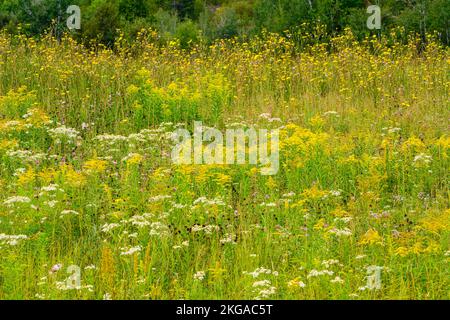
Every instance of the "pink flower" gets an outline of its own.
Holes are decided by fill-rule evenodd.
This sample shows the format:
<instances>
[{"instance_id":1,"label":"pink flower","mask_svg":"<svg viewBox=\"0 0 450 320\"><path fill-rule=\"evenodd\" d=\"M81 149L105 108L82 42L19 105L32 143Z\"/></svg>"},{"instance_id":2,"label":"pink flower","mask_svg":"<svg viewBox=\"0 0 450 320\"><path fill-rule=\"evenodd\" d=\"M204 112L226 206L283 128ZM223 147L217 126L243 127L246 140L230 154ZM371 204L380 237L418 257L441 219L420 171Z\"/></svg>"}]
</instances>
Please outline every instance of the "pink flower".
<instances>
[{"instance_id":1,"label":"pink flower","mask_svg":"<svg viewBox=\"0 0 450 320\"><path fill-rule=\"evenodd\" d=\"M50 271L50 273L55 273L61 269L62 265L63 264L56 264L53 266L52 267Z\"/></svg>"}]
</instances>

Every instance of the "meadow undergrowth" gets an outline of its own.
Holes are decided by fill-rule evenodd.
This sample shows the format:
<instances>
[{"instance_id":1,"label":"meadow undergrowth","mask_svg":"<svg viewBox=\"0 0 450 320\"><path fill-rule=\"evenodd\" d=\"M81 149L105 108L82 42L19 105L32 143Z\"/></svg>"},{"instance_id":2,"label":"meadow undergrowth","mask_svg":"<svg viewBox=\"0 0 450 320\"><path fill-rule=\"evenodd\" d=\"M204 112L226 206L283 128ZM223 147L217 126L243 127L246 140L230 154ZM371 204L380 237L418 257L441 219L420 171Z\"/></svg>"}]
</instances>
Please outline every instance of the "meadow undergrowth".
<instances>
[{"instance_id":1,"label":"meadow undergrowth","mask_svg":"<svg viewBox=\"0 0 450 320\"><path fill-rule=\"evenodd\" d=\"M429 38L424 52L417 52L418 39L412 38L405 45L392 37L370 38L358 43L350 32L300 51L287 37L269 33L244 43L231 38L182 50L176 41L160 46L155 31L143 30L132 46L119 39L113 50L99 46L86 48L65 36L60 42L47 36L39 41L19 35L0 35L0 299L436 299L449 299L450 226L449 189L449 126L450 52ZM280 129L280 170L276 176L263 176L256 165L175 165L170 161L171 132L179 127L191 128L194 120L221 129L250 126ZM79 265L81 282L74 288L68 287L68 266ZM381 270L380 288L370 287L367 279L375 269Z\"/></svg>"}]
</instances>

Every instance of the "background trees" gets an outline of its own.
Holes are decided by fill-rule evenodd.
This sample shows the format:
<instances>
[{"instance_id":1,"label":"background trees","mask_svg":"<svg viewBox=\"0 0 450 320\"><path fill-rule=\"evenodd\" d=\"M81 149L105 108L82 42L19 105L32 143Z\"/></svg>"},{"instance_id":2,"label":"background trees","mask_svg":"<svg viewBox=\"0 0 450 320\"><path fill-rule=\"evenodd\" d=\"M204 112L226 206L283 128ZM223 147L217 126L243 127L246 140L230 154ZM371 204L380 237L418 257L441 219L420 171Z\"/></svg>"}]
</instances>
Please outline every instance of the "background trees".
<instances>
[{"instance_id":1,"label":"background trees","mask_svg":"<svg viewBox=\"0 0 450 320\"><path fill-rule=\"evenodd\" d=\"M83 39L97 38L107 44L113 42L117 29L121 29L127 35L131 37L141 28L151 26L165 34L165 38L177 37L184 43L197 41L201 38L206 40L256 34L264 29L274 32L281 32L296 28L304 23L311 25L319 23L325 25L327 34L339 33L346 27L350 27L355 35L361 36L370 32L365 26L367 15L365 9L369 4L378 4L382 7L383 33L395 26L405 27L405 32L422 33L436 31L442 42L449 44L450 32L450 1L446 0L0 0L0 28L5 28L11 32L18 32L18 26L21 25L21 32L34 35L38 35L49 29L57 33L64 31L67 15L65 11L68 5L77 3L82 9L82 30L76 34Z\"/></svg>"}]
</instances>

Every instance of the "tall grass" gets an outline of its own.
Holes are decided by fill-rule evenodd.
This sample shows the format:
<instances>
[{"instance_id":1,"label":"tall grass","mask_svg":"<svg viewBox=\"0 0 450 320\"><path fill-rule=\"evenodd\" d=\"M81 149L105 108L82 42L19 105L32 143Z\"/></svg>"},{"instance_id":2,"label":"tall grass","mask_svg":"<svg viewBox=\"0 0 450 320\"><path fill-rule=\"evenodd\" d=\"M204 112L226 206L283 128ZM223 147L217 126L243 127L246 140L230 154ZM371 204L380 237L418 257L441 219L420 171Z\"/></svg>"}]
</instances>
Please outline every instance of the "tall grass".
<instances>
[{"instance_id":1,"label":"tall grass","mask_svg":"<svg viewBox=\"0 0 450 320\"><path fill-rule=\"evenodd\" d=\"M418 39L411 38L405 45L390 37L368 38L358 43L349 31L325 44L316 44L299 51L288 38L272 33L244 42L223 39L210 46L199 45L185 51L175 42L159 46L156 32L143 30L131 46L119 39L113 50L98 46L86 48L65 37L60 41L47 37L38 42L23 36L0 35L0 298L5 299L226 299L395 299L448 299L450 215L448 185L450 137L448 132L450 55L447 48L440 47L430 36L424 52L417 52ZM179 125L189 128L196 119L216 128L242 127L281 128L280 172L273 176L260 176L258 168L247 165L173 165L170 159L171 142L168 135ZM68 289L66 268L72 264L81 267L81 287ZM374 265L381 269L381 288L367 287L367 277Z\"/></svg>"}]
</instances>

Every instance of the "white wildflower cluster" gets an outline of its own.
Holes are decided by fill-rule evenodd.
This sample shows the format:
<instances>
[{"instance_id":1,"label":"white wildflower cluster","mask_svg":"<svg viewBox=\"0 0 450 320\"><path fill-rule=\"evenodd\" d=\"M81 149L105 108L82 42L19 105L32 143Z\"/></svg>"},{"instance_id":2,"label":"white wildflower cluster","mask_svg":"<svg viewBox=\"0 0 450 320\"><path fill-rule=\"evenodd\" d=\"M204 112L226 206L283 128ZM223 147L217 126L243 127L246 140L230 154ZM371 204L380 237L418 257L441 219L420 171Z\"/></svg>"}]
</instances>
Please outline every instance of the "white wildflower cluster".
<instances>
[{"instance_id":1,"label":"white wildflower cluster","mask_svg":"<svg viewBox=\"0 0 450 320\"><path fill-rule=\"evenodd\" d=\"M193 276L194 280L200 281L204 280L204 279L206 275L205 271L197 271Z\"/></svg>"},{"instance_id":2,"label":"white wildflower cluster","mask_svg":"<svg viewBox=\"0 0 450 320\"><path fill-rule=\"evenodd\" d=\"M276 287L272 286L265 289L259 291L259 293L257 297L255 297L256 300L260 300L263 299L268 298L276 293Z\"/></svg>"},{"instance_id":3,"label":"white wildflower cluster","mask_svg":"<svg viewBox=\"0 0 450 320\"><path fill-rule=\"evenodd\" d=\"M28 112L21 117L24 119L26 119L34 115L38 109L31 108L26 111ZM44 121L41 123L45 125L47 124L51 124L53 121L49 119L49 120ZM31 127L32 125L31 123L27 123L26 127L27 126Z\"/></svg>"},{"instance_id":4,"label":"white wildflower cluster","mask_svg":"<svg viewBox=\"0 0 450 320\"><path fill-rule=\"evenodd\" d=\"M26 172L27 169L22 167L15 169L13 176L16 176L17 177Z\"/></svg>"},{"instance_id":5,"label":"white wildflower cluster","mask_svg":"<svg viewBox=\"0 0 450 320\"><path fill-rule=\"evenodd\" d=\"M66 281L57 281L55 284L56 288L59 290L64 291L72 289L73 288L68 287L66 283ZM75 288L77 288L76 286Z\"/></svg>"},{"instance_id":6,"label":"white wildflower cluster","mask_svg":"<svg viewBox=\"0 0 450 320\"><path fill-rule=\"evenodd\" d=\"M84 121L81 125L81 129L83 130L87 130L89 128L94 126L95 124L94 122L90 123L86 123Z\"/></svg>"},{"instance_id":7,"label":"white wildflower cluster","mask_svg":"<svg viewBox=\"0 0 450 320\"><path fill-rule=\"evenodd\" d=\"M252 285L253 291L256 295L255 300L259 300L268 298L276 293L276 287L272 285L271 281L267 279L256 280ZM255 279L262 275L266 277L269 276L273 276L278 277L278 272L264 267L260 267L251 272L244 271L243 274L250 275Z\"/></svg>"},{"instance_id":8,"label":"white wildflower cluster","mask_svg":"<svg viewBox=\"0 0 450 320\"><path fill-rule=\"evenodd\" d=\"M199 225L195 225L193 226L192 227L192 232L198 232L202 231L206 234L211 234L215 231L219 231L220 229L220 227L216 225L207 225L203 226Z\"/></svg>"},{"instance_id":9,"label":"white wildflower cluster","mask_svg":"<svg viewBox=\"0 0 450 320\"><path fill-rule=\"evenodd\" d=\"M337 276L333 279L329 281L332 283L344 283L344 280L338 276Z\"/></svg>"},{"instance_id":10,"label":"white wildflower cluster","mask_svg":"<svg viewBox=\"0 0 450 320\"><path fill-rule=\"evenodd\" d=\"M105 233L107 233L116 228L120 226L120 224L116 223L107 223L102 226L101 227L101 231Z\"/></svg>"},{"instance_id":11,"label":"white wildflower cluster","mask_svg":"<svg viewBox=\"0 0 450 320\"><path fill-rule=\"evenodd\" d=\"M150 226L150 234L151 236L155 236L164 237L169 235L169 229L167 225L161 222L157 221L156 222L152 222Z\"/></svg>"},{"instance_id":12,"label":"white wildflower cluster","mask_svg":"<svg viewBox=\"0 0 450 320\"><path fill-rule=\"evenodd\" d=\"M243 122L231 122L233 123L228 123L226 124L226 128L231 128L235 129L242 128L247 128L249 125L247 123Z\"/></svg>"},{"instance_id":13,"label":"white wildflower cluster","mask_svg":"<svg viewBox=\"0 0 450 320\"><path fill-rule=\"evenodd\" d=\"M122 135L104 134L97 136L93 139L99 143L99 147L105 151L110 152L119 151L121 147L125 147L133 149L150 150L156 150L153 145L161 141L170 140L170 137L166 137L167 133L165 127L161 127L156 129L144 129L137 133L132 133L127 136Z\"/></svg>"},{"instance_id":14,"label":"white wildflower cluster","mask_svg":"<svg viewBox=\"0 0 450 320\"><path fill-rule=\"evenodd\" d=\"M8 121L4 123L3 122L3 126L7 129L15 129L20 127L21 126L21 122L16 120L10 120Z\"/></svg>"},{"instance_id":15,"label":"white wildflower cluster","mask_svg":"<svg viewBox=\"0 0 450 320\"><path fill-rule=\"evenodd\" d=\"M336 265L340 267L344 266L338 261L340 260L335 259L331 259L329 260L323 260L321 263L321 264L326 267L324 268L328 268L332 265Z\"/></svg>"},{"instance_id":16,"label":"white wildflower cluster","mask_svg":"<svg viewBox=\"0 0 450 320\"><path fill-rule=\"evenodd\" d=\"M45 193L49 193L59 191L64 192L64 190L59 188L58 184L49 184L51 185L41 187L41 193L38 195L42 196Z\"/></svg>"},{"instance_id":17,"label":"white wildflower cluster","mask_svg":"<svg viewBox=\"0 0 450 320\"><path fill-rule=\"evenodd\" d=\"M432 162L432 156L424 154L425 153L421 153L417 155L416 155L413 160L413 164L417 166L418 165L426 165Z\"/></svg>"},{"instance_id":18,"label":"white wildflower cluster","mask_svg":"<svg viewBox=\"0 0 450 320\"><path fill-rule=\"evenodd\" d=\"M397 127L384 127L383 126L382 131L389 133L387 134L393 134L397 133L401 131L401 128ZM383 132L382 136L386 135Z\"/></svg>"},{"instance_id":19,"label":"white wildflower cluster","mask_svg":"<svg viewBox=\"0 0 450 320\"><path fill-rule=\"evenodd\" d=\"M327 275L331 276L335 273L333 271L329 270L320 270L313 269L308 273L307 278L323 276L323 275Z\"/></svg>"},{"instance_id":20,"label":"white wildflower cluster","mask_svg":"<svg viewBox=\"0 0 450 320\"><path fill-rule=\"evenodd\" d=\"M69 280L71 279L67 279L63 281L57 281L55 284L55 285L57 289L62 291L73 290L80 290L85 289L89 291L89 292L93 292L94 290L92 289L94 289L93 285L86 285L80 286L82 285L74 286L70 284L69 285L67 280L71 281Z\"/></svg>"},{"instance_id":21,"label":"white wildflower cluster","mask_svg":"<svg viewBox=\"0 0 450 320\"><path fill-rule=\"evenodd\" d=\"M103 134L104 135L99 135L94 138L94 141L97 141L102 149L108 150L109 152L116 151L115 147L116 149L122 142L123 144L127 141L127 137L121 135Z\"/></svg>"},{"instance_id":22,"label":"white wildflower cluster","mask_svg":"<svg viewBox=\"0 0 450 320\"><path fill-rule=\"evenodd\" d=\"M127 222L132 224L132 225L138 227L136 228L141 228L146 227L151 225L151 222L148 220L153 217L153 214L147 213L142 214L144 215L135 215L130 218Z\"/></svg>"},{"instance_id":23,"label":"white wildflower cluster","mask_svg":"<svg viewBox=\"0 0 450 320\"><path fill-rule=\"evenodd\" d=\"M292 234L287 227L280 226L276 226L276 234L281 237L283 238L287 238L291 236Z\"/></svg>"},{"instance_id":24,"label":"white wildflower cluster","mask_svg":"<svg viewBox=\"0 0 450 320\"><path fill-rule=\"evenodd\" d=\"M142 249L142 247L138 245L138 246L127 248L121 248L121 251L120 255L132 255L141 251Z\"/></svg>"},{"instance_id":25,"label":"white wildflower cluster","mask_svg":"<svg viewBox=\"0 0 450 320\"><path fill-rule=\"evenodd\" d=\"M145 277L141 276L139 276L136 281L137 284L144 284L146 281Z\"/></svg>"},{"instance_id":26,"label":"white wildflower cluster","mask_svg":"<svg viewBox=\"0 0 450 320\"><path fill-rule=\"evenodd\" d=\"M252 286L255 287L260 287L269 286L271 285L271 281L269 280L262 280L254 282Z\"/></svg>"},{"instance_id":27,"label":"white wildflower cluster","mask_svg":"<svg viewBox=\"0 0 450 320\"><path fill-rule=\"evenodd\" d=\"M70 142L74 142L77 140L79 133L78 131L72 128L67 127L64 125L60 126L53 129L49 129L48 132L53 139L54 139L56 143L60 143L64 141Z\"/></svg>"},{"instance_id":28,"label":"white wildflower cluster","mask_svg":"<svg viewBox=\"0 0 450 320\"><path fill-rule=\"evenodd\" d=\"M144 129L139 132L140 133L135 133L128 135L127 139L130 144L135 145L139 144L152 142L160 140L160 139L165 136L160 134L163 132L159 129Z\"/></svg>"},{"instance_id":29,"label":"white wildflower cluster","mask_svg":"<svg viewBox=\"0 0 450 320\"><path fill-rule=\"evenodd\" d=\"M257 295L254 300L259 300L268 298L276 293L276 287L272 286L272 284L270 280L260 280L262 281L257 281L253 283L252 287L254 288L255 293L257 293Z\"/></svg>"},{"instance_id":30,"label":"white wildflower cluster","mask_svg":"<svg viewBox=\"0 0 450 320\"><path fill-rule=\"evenodd\" d=\"M133 144L143 143L147 142L146 135L145 135L142 133L132 133L134 134L130 134L127 138L127 141Z\"/></svg>"},{"instance_id":31,"label":"white wildflower cluster","mask_svg":"<svg viewBox=\"0 0 450 320\"><path fill-rule=\"evenodd\" d=\"M271 275L278 276L278 272L277 271L273 271L264 267L260 267L251 272L244 271L243 274L250 275L254 278L260 277L258 276L262 274L268 275Z\"/></svg>"},{"instance_id":32,"label":"white wildflower cluster","mask_svg":"<svg viewBox=\"0 0 450 320\"><path fill-rule=\"evenodd\" d=\"M291 192L283 194L282 197L283 198L291 198L295 196L296 195L294 191L293 193L291 190Z\"/></svg>"},{"instance_id":33,"label":"white wildflower cluster","mask_svg":"<svg viewBox=\"0 0 450 320\"><path fill-rule=\"evenodd\" d=\"M193 204L194 206L198 204L207 205L212 205L225 206L225 203L222 198L207 199L206 197L199 197L198 199L194 200Z\"/></svg>"},{"instance_id":34,"label":"white wildflower cluster","mask_svg":"<svg viewBox=\"0 0 450 320\"><path fill-rule=\"evenodd\" d=\"M352 231L348 228L346 228L340 229L335 227L331 229L326 232L331 233L339 237L344 236L350 236L352 235Z\"/></svg>"},{"instance_id":35,"label":"white wildflower cluster","mask_svg":"<svg viewBox=\"0 0 450 320\"><path fill-rule=\"evenodd\" d=\"M174 129L175 128L183 127L186 125L183 123L179 123L175 125L173 123L169 122L164 122L160 123L159 127L154 129L144 129L140 131L142 134L149 135L155 135L159 137L161 134L166 133L171 133Z\"/></svg>"},{"instance_id":36,"label":"white wildflower cluster","mask_svg":"<svg viewBox=\"0 0 450 320\"><path fill-rule=\"evenodd\" d=\"M259 115L259 118L267 120L269 122L281 122L283 121L279 118L273 118L270 113L263 113Z\"/></svg>"},{"instance_id":37,"label":"white wildflower cluster","mask_svg":"<svg viewBox=\"0 0 450 320\"><path fill-rule=\"evenodd\" d=\"M124 230L123 235L127 235L129 239L130 238L136 238L138 237L138 233L134 232L136 233L128 233L126 230L125 232Z\"/></svg>"},{"instance_id":38,"label":"white wildflower cluster","mask_svg":"<svg viewBox=\"0 0 450 320\"><path fill-rule=\"evenodd\" d=\"M345 223L346 224L352 221L353 219L353 218L349 216L345 216L343 217L338 217L334 218L334 220L333 221L338 223L341 222Z\"/></svg>"},{"instance_id":39,"label":"white wildflower cluster","mask_svg":"<svg viewBox=\"0 0 450 320\"><path fill-rule=\"evenodd\" d=\"M171 211L173 211L173 209L183 209L187 207L188 207L188 205L177 203L172 201L171 203L172 207L170 210Z\"/></svg>"},{"instance_id":40,"label":"white wildflower cluster","mask_svg":"<svg viewBox=\"0 0 450 320\"><path fill-rule=\"evenodd\" d=\"M388 272L392 271L391 270L390 268L384 266L370 265L366 267L367 274L368 273L372 273L378 270Z\"/></svg>"},{"instance_id":41,"label":"white wildflower cluster","mask_svg":"<svg viewBox=\"0 0 450 320\"><path fill-rule=\"evenodd\" d=\"M71 215L76 216L80 215L78 214L80 213L74 210L67 209L62 211L61 210L60 216L61 218L65 216L69 216Z\"/></svg>"},{"instance_id":42,"label":"white wildflower cluster","mask_svg":"<svg viewBox=\"0 0 450 320\"><path fill-rule=\"evenodd\" d=\"M329 193L331 196L338 197L341 195L342 191L340 190L330 190Z\"/></svg>"},{"instance_id":43,"label":"white wildflower cluster","mask_svg":"<svg viewBox=\"0 0 450 320\"><path fill-rule=\"evenodd\" d=\"M338 112L333 110L329 110L331 111L327 111L322 115L327 116L334 116L338 117L340 116Z\"/></svg>"},{"instance_id":44,"label":"white wildflower cluster","mask_svg":"<svg viewBox=\"0 0 450 320\"><path fill-rule=\"evenodd\" d=\"M25 196L12 196L4 201L3 204L8 207L11 207L18 203L30 203L31 201L31 199Z\"/></svg>"},{"instance_id":45,"label":"white wildflower cluster","mask_svg":"<svg viewBox=\"0 0 450 320\"><path fill-rule=\"evenodd\" d=\"M47 158L47 155L44 153L34 153L28 150L10 150L6 152L6 155L11 158L16 159L27 162L35 162L43 160Z\"/></svg>"},{"instance_id":46,"label":"white wildflower cluster","mask_svg":"<svg viewBox=\"0 0 450 320\"><path fill-rule=\"evenodd\" d=\"M157 195L152 197L147 200L151 203L163 201L166 199L170 199L172 197L169 195Z\"/></svg>"},{"instance_id":47,"label":"white wildflower cluster","mask_svg":"<svg viewBox=\"0 0 450 320\"><path fill-rule=\"evenodd\" d=\"M29 238L25 235L20 234L18 235L9 235L2 233L0 235L0 248L2 244L3 245L16 246L19 242L19 241Z\"/></svg>"},{"instance_id":48,"label":"white wildflower cluster","mask_svg":"<svg viewBox=\"0 0 450 320\"><path fill-rule=\"evenodd\" d=\"M58 202L57 200L51 200L49 201L45 201L44 204L51 208L55 207Z\"/></svg>"},{"instance_id":49,"label":"white wildflower cluster","mask_svg":"<svg viewBox=\"0 0 450 320\"><path fill-rule=\"evenodd\" d=\"M185 241L184 241L180 244L182 245L175 245L174 244L173 249L178 250L176 249L180 249L184 247L188 247L189 245L189 241L187 240Z\"/></svg>"},{"instance_id":50,"label":"white wildflower cluster","mask_svg":"<svg viewBox=\"0 0 450 320\"><path fill-rule=\"evenodd\" d=\"M263 202L259 204L259 206L268 207L276 207L277 205L277 204L272 202L266 203L267 202Z\"/></svg>"},{"instance_id":51,"label":"white wildflower cluster","mask_svg":"<svg viewBox=\"0 0 450 320\"><path fill-rule=\"evenodd\" d=\"M228 233L226 234L225 234L224 238L220 239L220 243L223 244L229 243L234 244L236 244L235 240L234 242L235 235Z\"/></svg>"}]
</instances>

